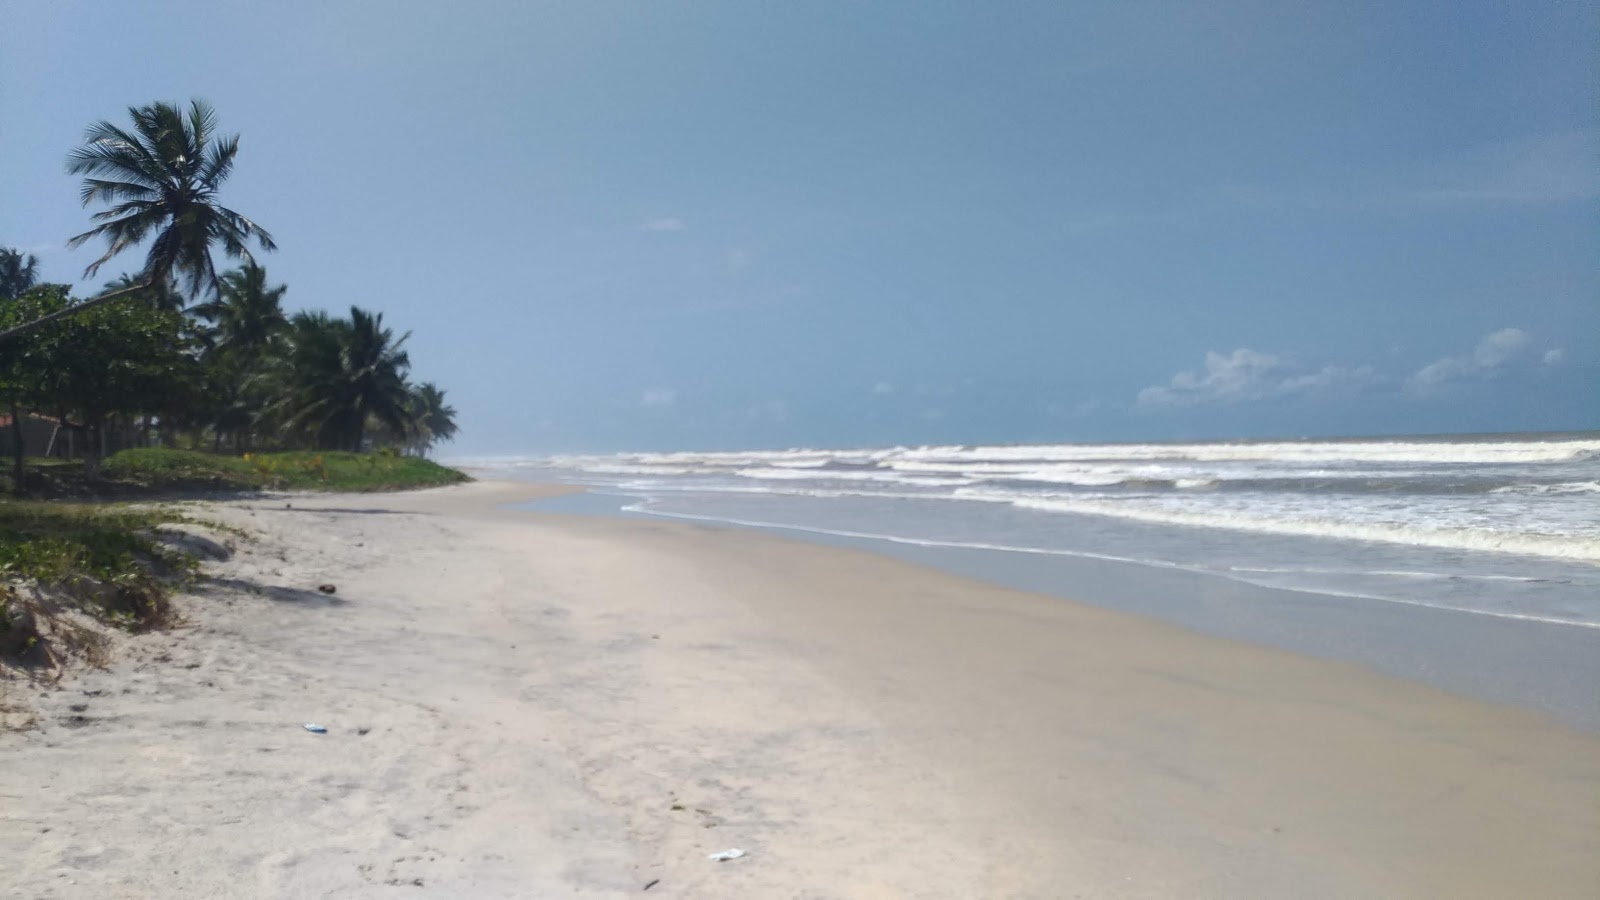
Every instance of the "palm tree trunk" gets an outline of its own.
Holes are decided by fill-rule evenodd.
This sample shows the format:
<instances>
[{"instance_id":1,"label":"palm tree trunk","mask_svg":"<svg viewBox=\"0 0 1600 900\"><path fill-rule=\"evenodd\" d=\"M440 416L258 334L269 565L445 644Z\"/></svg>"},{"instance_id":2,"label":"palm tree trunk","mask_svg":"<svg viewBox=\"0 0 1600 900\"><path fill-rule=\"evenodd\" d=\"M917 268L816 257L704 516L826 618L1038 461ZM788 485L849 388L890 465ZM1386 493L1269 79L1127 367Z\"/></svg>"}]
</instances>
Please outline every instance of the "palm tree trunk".
<instances>
[{"instance_id":1,"label":"palm tree trunk","mask_svg":"<svg viewBox=\"0 0 1600 900\"><path fill-rule=\"evenodd\" d=\"M97 480L104 451L104 419L100 416L86 417L83 436L84 440L83 455L85 478L91 481Z\"/></svg>"},{"instance_id":2,"label":"palm tree trunk","mask_svg":"<svg viewBox=\"0 0 1600 900\"><path fill-rule=\"evenodd\" d=\"M25 334L54 321L97 307L115 299L145 290L150 287L150 282L141 284L109 292L22 324L0 332L0 344Z\"/></svg>"},{"instance_id":3,"label":"palm tree trunk","mask_svg":"<svg viewBox=\"0 0 1600 900\"><path fill-rule=\"evenodd\" d=\"M10 413L12 418L15 441L13 461L13 493L19 497L25 495L25 436L21 411L17 397L13 394L9 399Z\"/></svg>"}]
</instances>

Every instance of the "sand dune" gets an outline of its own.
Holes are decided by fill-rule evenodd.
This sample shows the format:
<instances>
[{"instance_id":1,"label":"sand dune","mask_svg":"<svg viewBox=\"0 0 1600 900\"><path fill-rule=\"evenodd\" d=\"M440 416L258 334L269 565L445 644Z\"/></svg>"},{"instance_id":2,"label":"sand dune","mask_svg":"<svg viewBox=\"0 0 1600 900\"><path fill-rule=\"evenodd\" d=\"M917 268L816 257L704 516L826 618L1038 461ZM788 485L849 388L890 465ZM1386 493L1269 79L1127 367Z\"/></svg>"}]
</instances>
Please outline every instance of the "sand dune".
<instances>
[{"instance_id":1,"label":"sand dune","mask_svg":"<svg viewBox=\"0 0 1600 900\"><path fill-rule=\"evenodd\" d=\"M1600 885L1600 740L1519 711L1492 707L1347 666L1192 634L1157 622L988 586L862 553L678 524L535 515L496 508L537 488L486 483L405 495L301 497L214 505L200 512L257 534L183 602L187 628L125 640L111 669L81 673L35 696L41 728L0 735L0 893L25 897L545 897L639 895L682 897L1585 897ZM736 846L746 857L715 864L706 855Z\"/></svg>"}]
</instances>

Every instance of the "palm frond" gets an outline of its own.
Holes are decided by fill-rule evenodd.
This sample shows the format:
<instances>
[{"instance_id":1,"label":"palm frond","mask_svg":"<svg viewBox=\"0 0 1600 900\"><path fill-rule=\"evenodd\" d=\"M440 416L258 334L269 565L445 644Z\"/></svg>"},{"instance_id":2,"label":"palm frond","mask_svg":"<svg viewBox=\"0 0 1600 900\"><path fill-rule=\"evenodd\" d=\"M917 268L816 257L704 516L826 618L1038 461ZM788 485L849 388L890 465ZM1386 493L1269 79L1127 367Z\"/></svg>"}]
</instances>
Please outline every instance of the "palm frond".
<instances>
[{"instance_id":1,"label":"palm frond","mask_svg":"<svg viewBox=\"0 0 1600 900\"><path fill-rule=\"evenodd\" d=\"M149 186L127 181L113 181L89 178L85 180L80 192L81 204L86 206L93 202L100 201L107 202L127 199L149 201L159 197L159 191Z\"/></svg>"},{"instance_id":2,"label":"palm frond","mask_svg":"<svg viewBox=\"0 0 1600 900\"><path fill-rule=\"evenodd\" d=\"M252 241L268 252L277 248L270 234L250 219L216 203L215 190L231 173L238 150L238 136L218 136L216 112L202 100L191 100L186 109L172 103L158 102L128 109L133 128L129 131L103 120L88 128L84 144L68 154L68 172L87 175L79 194L83 205L108 204L91 216L98 226L70 239L69 248L99 237L107 242L106 253L85 269L91 276L110 258L154 236L148 248L142 277L159 285L185 283L191 295L217 292L217 273L211 249L218 248L229 258L252 260L247 244Z\"/></svg>"}]
</instances>

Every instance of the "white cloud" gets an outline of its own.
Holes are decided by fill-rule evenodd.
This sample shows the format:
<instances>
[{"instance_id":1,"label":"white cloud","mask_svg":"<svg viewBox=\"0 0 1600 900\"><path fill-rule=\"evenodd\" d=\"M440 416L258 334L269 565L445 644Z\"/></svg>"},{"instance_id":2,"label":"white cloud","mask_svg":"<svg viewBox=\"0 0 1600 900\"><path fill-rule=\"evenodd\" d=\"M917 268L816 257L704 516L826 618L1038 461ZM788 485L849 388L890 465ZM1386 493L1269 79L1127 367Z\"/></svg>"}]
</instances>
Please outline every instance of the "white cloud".
<instances>
[{"instance_id":1,"label":"white cloud","mask_svg":"<svg viewBox=\"0 0 1600 900\"><path fill-rule=\"evenodd\" d=\"M1510 142L1477 148L1437 166L1431 176L1436 185L1418 193L1422 199L1513 203L1543 203L1591 199L1600 196L1600 169L1593 164L1600 151L1600 131L1592 130L1540 135Z\"/></svg>"},{"instance_id":2,"label":"white cloud","mask_svg":"<svg viewBox=\"0 0 1600 900\"><path fill-rule=\"evenodd\" d=\"M1560 365L1564 362L1565 356L1565 350L1556 347L1545 352L1542 357L1542 363L1547 366L1555 366Z\"/></svg>"},{"instance_id":3,"label":"white cloud","mask_svg":"<svg viewBox=\"0 0 1600 900\"><path fill-rule=\"evenodd\" d=\"M789 408L787 402L781 399L772 399L745 409L746 419L779 423L787 422L789 418Z\"/></svg>"},{"instance_id":4,"label":"white cloud","mask_svg":"<svg viewBox=\"0 0 1600 900\"><path fill-rule=\"evenodd\" d=\"M686 230L687 226L683 220L673 217L664 217L645 222L638 226L639 230L662 232L677 232Z\"/></svg>"},{"instance_id":5,"label":"white cloud","mask_svg":"<svg viewBox=\"0 0 1600 900\"><path fill-rule=\"evenodd\" d=\"M737 273L749 270L754 260L753 254L746 250L740 249L732 249L725 255L725 269L731 273Z\"/></svg>"},{"instance_id":6,"label":"white cloud","mask_svg":"<svg viewBox=\"0 0 1600 900\"><path fill-rule=\"evenodd\" d=\"M644 407L650 409L665 409L675 405L679 393L674 388L658 386L646 389L641 396L640 404Z\"/></svg>"},{"instance_id":7,"label":"white cloud","mask_svg":"<svg viewBox=\"0 0 1600 900\"><path fill-rule=\"evenodd\" d=\"M1424 391L1452 382L1494 379L1510 369L1535 363L1537 352L1528 333L1519 328L1507 327L1483 336L1470 354L1442 358L1420 369L1409 379L1408 386L1415 391ZM1564 355L1561 350L1551 350L1537 356L1537 360L1545 365L1557 365Z\"/></svg>"},{"instance_id":8,"label":"white cloud","mask_svg":"<svg viewBox=\"0 0 1600 900\"><path fill-rule=\"evenodd\" d=\"M875 395L881 396L895 393L897 387L893 384L885 381L880 381L873 385L871 392Z\"/></svg>"},{"instance_id":9,"label":"white cloud","mask_svg":"<svg viewBox=\"0 0 1600 900\"><path fill-rule=\"evenodd\" d=\"M1304 370L1285 356L1240 348L1227 355L1212 351L1206 354L1203 370L1179 372L1165 385L1147 387L1137 394L1136 405L1144 407L1190 406L1214 403L1233 403L1366 387L1383 380L1369 367L1326 366L1318 370Z\"/></svg>"}]
</instances>

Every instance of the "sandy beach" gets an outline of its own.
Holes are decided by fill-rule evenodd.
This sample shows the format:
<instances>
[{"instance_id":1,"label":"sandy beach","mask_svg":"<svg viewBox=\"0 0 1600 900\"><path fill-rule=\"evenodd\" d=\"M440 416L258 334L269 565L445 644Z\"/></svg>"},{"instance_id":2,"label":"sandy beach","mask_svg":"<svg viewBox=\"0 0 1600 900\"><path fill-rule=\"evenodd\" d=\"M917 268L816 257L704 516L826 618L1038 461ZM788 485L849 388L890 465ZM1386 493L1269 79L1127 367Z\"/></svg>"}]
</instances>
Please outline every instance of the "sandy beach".
<instances>
[{"instance_id":1,"label":"sandy beach","mask_svg":"<svg viewBox=\"0 0 1600 900\"><path fill-rule=\"evenodd\" d=\"M407 494L298 496L200 505L195 513L251 532L181 603L184 628L121 640L112 664L19 693L38 712L36 728L0 732L0 895L22 897L542 897L639 895L696 898L1593 897L1600 888L1600 739L1527 711L1481 703L1353 666L1191 632L1158 621L985 584L863 552L687 524L527 513L503 508L553 489L488 482ZM732 847L747 855L721 864L706 856Z\"/></svg>"}]
</instances>

